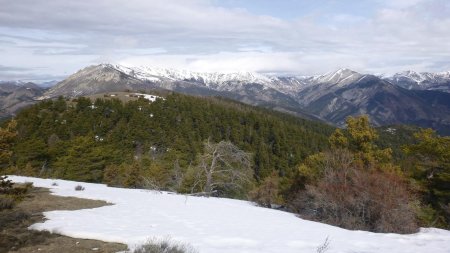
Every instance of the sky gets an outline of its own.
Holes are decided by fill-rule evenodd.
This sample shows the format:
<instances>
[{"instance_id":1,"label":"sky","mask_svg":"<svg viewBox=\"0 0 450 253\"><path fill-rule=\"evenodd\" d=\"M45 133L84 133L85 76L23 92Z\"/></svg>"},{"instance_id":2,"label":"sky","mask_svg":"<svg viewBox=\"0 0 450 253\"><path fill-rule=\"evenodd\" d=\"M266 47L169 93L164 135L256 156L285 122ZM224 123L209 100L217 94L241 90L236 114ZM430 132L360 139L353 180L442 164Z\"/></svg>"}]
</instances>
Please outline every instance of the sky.
<instances>
[{"instance_id":1,"label":"sky","mask_svg":"<svg viewBox=\"0 0 450 253\"><path fill-rule=\"evenodd\" d=\"M316 75L346 67L363 73L388 74L408 70L438 72L450 70L450 1L446 0L221 0L55 0L0 0L0 80L31 80L36 81L59 80L86 66L103 63L170 68L209 72L215 71L224 72L247 71L285 75Z\"/></svg>"}]
</instances>

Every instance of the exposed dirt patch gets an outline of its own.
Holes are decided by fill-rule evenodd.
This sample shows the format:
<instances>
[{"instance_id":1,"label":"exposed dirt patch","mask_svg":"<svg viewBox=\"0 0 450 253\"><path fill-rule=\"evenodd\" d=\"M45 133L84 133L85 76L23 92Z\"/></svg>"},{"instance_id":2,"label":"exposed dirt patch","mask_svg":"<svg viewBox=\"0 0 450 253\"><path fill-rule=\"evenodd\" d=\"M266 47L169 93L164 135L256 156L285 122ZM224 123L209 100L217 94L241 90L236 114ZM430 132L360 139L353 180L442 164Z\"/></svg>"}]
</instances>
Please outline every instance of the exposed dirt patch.
<instances>
[{"instance_id":1,"label":"exposed dirt patch","mask_svg":"<svg viewBox=\"0 0 450 253\"><path fill-rule=\"evenodd\" d=\"M33 188L25 199L12 209L0 211L0 253L13 252L28 253L32 252L49 253L61 253L108 252L114 252L123 251L127 249L126 245L92 240L87 240L72 238L44 231L39 231L29 230L28 227L33 224L45 220L42 212L56 210L74 210L99 207L109 204L103 201L82 199L71 197L63 197L51 195L48 189L42 188Z\"/></svg>"}]
</instances>

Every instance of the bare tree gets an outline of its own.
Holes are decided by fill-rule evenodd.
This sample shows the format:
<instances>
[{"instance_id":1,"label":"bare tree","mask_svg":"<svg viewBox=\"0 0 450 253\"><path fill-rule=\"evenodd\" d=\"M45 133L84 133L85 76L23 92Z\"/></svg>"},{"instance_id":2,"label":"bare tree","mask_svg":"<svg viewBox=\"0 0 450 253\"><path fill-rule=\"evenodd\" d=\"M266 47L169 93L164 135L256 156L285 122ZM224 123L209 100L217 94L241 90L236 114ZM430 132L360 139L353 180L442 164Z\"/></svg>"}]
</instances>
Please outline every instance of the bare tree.
<instances>
[{"instance_id":1,"label":"bare tree","mask_svg":"<svg viewBox=\"0 0 450 253\"><path fill-rule=\"evenodd\" d=\"M252 174L250 154L241 150L229 141L222 141L218 143L213 143L208 139L204 144L204 153L199 156L198 166L196 167L198 178L196 183L201 185L205 195L209 196L220 191L226 191L241 190L246 184L250 182L252 178Z\"/></svg>"}]
</instances>

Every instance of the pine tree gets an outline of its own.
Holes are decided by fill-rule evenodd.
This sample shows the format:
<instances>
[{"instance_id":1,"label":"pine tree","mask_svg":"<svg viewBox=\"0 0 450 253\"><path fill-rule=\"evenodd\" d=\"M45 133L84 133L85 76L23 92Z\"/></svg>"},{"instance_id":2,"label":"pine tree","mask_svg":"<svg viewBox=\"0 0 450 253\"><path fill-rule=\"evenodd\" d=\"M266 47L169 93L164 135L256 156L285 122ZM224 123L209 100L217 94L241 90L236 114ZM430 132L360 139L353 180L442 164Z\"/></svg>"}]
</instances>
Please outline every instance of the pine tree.
<instances>
[{"instance_id":1,"label":"pine tree","mask_svg":"<svg viewBox=\"0 0 450 253\"><path fill-rule=\"evenodd\" d=\"M140 165L136 162L135 162L131 165L126 167L125 172L126 178L125 176L124 184L123 182L124 187L133 188L138 188L141 184L142 179L141 174L141 170Z\"/></svg>"},{"instance_id":2,"label":"pine tree","mask_svg":"<svg viewBox=\"0 0 450 253\"><path fill-rule=\"evenodd\" d=\"M103 170L106 164L111 158L113 154L106 147L97 147L94 136L83 136L75 138L70 144L70 147L65 155L57 158L53 165L56 170L56 176L74 180L94 182L101 182L103 175Z\"/></svg>"},{"instance_id":3,"label":"pine tree","mask_svg":"<svg viewBox=\"0 0 450 253\"><path fill-rule=\"evenodd\" d=\"M13 145L13 143L17 135L16 129L17 123L15 120L11 120L6 126L7 127L1 128L0 126L0 169L2 169L8 166L10 161L10 159L13 153L12 149Z\"/></svg>"},{"instance_id":4,"label":"pine tree","mask_svg":"<svg viewBox=\"0 0 450 253\"><path fill-rule=\"evenodd\" d=\"M422 129L414 135L418 143L405 147L405 151L415 163L415 171L413 175L422 185L424 189L425 200L433 206L438 212L437 217L433 218L438 220L440 216L445 219L446 227L450 228L450 137L447 136L443 137L437 135L436 132L430 129Z\"/></svg>"},{"instance_id":5,"label":"pine tree","mask_svg":"<svg viewBox=\"0 0 450 253\"><path fill-rule=\"evenodd\" d=\"M379 138L374 128L370 126L368 115L364 115L359 117L347 117L347 126L349 149L355 153L355 158L360 162L360 166L370 169L382 165L381 168L389 170L399 170L395 166L391 166L392 156L392 150L389 148L381 149L376 146L375 141ZM330 140L332 142L343 142L339 145L345 144L345 137L341 134L335 133Z\"/></svg>"}]
</instances>

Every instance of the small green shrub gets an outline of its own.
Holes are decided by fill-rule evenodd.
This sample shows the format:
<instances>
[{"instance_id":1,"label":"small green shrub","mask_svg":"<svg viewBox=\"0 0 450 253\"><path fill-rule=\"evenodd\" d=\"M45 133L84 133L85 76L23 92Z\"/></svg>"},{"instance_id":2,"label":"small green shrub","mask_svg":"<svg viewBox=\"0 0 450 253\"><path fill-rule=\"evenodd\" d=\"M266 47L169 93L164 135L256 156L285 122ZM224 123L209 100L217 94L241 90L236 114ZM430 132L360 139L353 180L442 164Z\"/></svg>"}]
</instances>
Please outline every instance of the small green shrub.
<instances>
[{"instance_id":1,"label":"small green shrub","mask_svg":"<svg viewBox=\"0 0 450 253\"><path fill-rule=\"evenodd\" d=\"M138 247L131 252L133 253L198 253L198 251L190 245L176 242L169 238L167 239L151 239L149 240L144 244Z\"/></svg>"}]
</instances>

